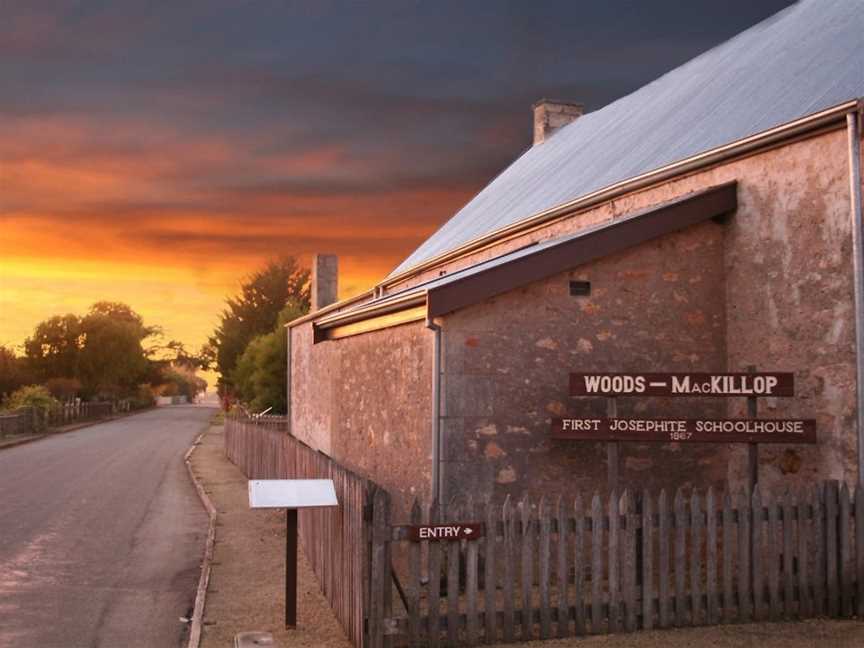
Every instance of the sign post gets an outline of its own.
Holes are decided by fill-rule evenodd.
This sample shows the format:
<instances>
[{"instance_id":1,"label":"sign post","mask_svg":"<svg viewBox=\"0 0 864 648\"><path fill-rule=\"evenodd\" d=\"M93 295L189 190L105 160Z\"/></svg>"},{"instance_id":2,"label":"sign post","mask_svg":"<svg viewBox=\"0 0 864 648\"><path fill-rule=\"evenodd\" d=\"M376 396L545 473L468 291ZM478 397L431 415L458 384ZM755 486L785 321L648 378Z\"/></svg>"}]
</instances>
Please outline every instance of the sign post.
<instances>
[{"instance_id":1,"label":"sign post","mask_svg":"<svg viewBox=\"0 0 864 648\"><path fill-rule=\"evenodd\" d=\"M607 442L607 476L609 493L618 491L618 482L619 464L620 460L619 455L620 443L617 441ZM617 402L615 397L611 397L607 399L607 416L611 419L617 418Z\"/></svg>"},{"instance_id":2,"label":"sign post","mask_svg":"<svg viewBox=\"0 0 864 648\"><path fill-rule=\"evenodd\" d=\"M297 627L297 549L298 527L298 509L305 508L331 507L338 505L333 481L326 479L319 480L252 480L248 481L250 508L286 508L286 554L285 577L285 618L286 628L293 629Z\"/></svg>"},{"instance_id":3,"label":"sign post","mask_svg":"<svg viewBox=\"0 0 864 648\"><path fill-rule=\"evenodd\" d=\"M759 455L758 443L752 441L748 446L748 475L749 493L753 493L755 486L758 481L758 475L759 469L758 465ZM756 419L758 415L758 402L755 394L747 397L747 408L748 418L752 419ZM756 367L752 365L748 367L748 372L752 374L756 372Z\"/></svg>"}]
</instances>

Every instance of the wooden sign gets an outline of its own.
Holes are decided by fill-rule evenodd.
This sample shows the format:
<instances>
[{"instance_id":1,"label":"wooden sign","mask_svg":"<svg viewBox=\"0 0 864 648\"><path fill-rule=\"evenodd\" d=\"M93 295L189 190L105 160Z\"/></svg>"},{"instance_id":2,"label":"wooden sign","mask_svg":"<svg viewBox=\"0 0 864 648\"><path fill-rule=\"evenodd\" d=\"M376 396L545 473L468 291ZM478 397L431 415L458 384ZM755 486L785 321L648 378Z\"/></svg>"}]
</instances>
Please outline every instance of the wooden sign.
<instances>
[{"instance_id":1,"label":"wooden sign","mask_svg":"<svg viewBox=\"0 0 864 648\"><path fill-rule=\"evenodd\" d=\"M757 373L570 373L570 396L592 396L699 397L794 397L794 373Z\"/></svg>"},{"instance_id":2,"label":"wooden sign","mask_svg":"<svg viewBox=\"0 0 864 648\"><path fill-rule=\"evenodd\" d=\"M485 525L482 523L473 523L456 523L436 525L416 525L408 526L408 540L415 542L419 542L425 540L442 540L446 541L461 540L472 540L485 536Z\"/></svg>"},{"instance_id":3,"label":"wooden sign","mask_svg":"<svg viewBox=\"0 0 864 648\"><path fill-rule=\"evenodd\" d=\"M552 420L552 438L562 440L656 442L709 442L730 443L735 442L758 443L816 443L816 421L808 419L678 419L620 418L559 418Z\"/></svg>"}]
</instances>

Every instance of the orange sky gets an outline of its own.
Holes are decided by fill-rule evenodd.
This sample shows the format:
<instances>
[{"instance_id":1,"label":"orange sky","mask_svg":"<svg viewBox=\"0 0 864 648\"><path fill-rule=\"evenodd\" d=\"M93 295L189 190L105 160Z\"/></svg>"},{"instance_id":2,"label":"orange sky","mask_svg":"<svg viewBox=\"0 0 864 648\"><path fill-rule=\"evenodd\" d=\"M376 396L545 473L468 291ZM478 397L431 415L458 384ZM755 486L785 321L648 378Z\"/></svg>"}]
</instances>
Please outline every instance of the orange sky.
<instances>
[{"instance_id":1,"label":"orange sky","mask_svg":"<svg viewBox=\"0 0 864 648\"><path fill-rule=\"evenodd\" d=\"M342 152L333 148L252 156L243 148L210 136L194 137L130 120L113 120L110 142L106 143L99 124L84 118L52 117L22 117L0 126L0 183L3 187L2 235L0 243L0 344L19 346L38 322L59 313L82 313L96 300L114 300L128 303L150 323L162 326L168 338L178 339L196 350L214 329L224 299L236 291L242 278L269 258L283 254L296 254L305 263L313 252L334 252L340 255L340 296L350 296L368 287L388 273L434 226L433 214L448 214L469 196L469 189L408 188L356 193L292 190L202 189L181 179L191 169L218 174L233 166L259 177L326 178L335 165L341 174L364 175ZM124 148L124 138L136 144Z\"/></svg>"}]
</instances>

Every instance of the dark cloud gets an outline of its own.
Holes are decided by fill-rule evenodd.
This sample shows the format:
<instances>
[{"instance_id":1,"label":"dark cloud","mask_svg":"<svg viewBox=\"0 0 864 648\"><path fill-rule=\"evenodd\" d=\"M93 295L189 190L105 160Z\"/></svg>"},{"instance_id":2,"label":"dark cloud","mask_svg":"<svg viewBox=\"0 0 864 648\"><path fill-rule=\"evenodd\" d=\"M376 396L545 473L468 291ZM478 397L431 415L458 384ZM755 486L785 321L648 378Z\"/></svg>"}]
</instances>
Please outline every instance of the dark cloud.
<instances>
[{"instance_id":1,"label":"dark cloud","mask_svg":"<svg viewBox=\"0 0 864 648\"><path fill-rule=\"evenodd\" d=\"M21 220L70 221L126 230L132 222L147 231L139 239L142 246L174 245L185 239L189 246L210 249L227 242L225 235L162 229L165 219L195 221L205 216L220 226L254 224L256 233L241 233L242 249L265 251L270 244L285 247L301 223L306 234L296 239L294 248L319 244L311 231L339 223L346 247L362 239L370 258L377 254L399 259L530 144L530 103L543 96L579 100L594 110L789 4L787 0L712 2L546 2L429 0L364 3L305 0L300 2L203 0L153 4L129 0L36 3L22 0L5 3L0 29L0 161L6 164L3 210ZM402 241L375 245L388 225L398 232L406 222L411 228ZM291 224L288 234L262 234L268 221L274 231Z\"/></svg>"}]
</instances>

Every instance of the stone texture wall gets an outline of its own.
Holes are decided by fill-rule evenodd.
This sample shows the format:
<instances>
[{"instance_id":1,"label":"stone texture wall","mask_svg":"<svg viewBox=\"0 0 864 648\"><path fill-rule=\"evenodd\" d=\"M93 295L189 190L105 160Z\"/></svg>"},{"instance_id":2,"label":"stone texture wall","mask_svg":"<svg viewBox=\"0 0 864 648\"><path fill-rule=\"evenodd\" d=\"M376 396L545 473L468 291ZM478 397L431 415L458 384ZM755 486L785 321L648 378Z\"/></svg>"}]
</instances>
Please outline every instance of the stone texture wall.
<instances>
[{"instance_id":1,"label":"stone texture wall","mask_svg":"<svg viewBox=\"0 0 864 648\"><path fill-rule=\"evenodd\" d=\"M431 400L433 335L421 321L347 338L312 344L311 322L292 328L292 429L297 436L356 472L372 479L389 490L398 513L407 512L414 496L428 497L431 477Z\"/></svg>"},{"instance_id":2,"label":"stone texture wall","mask_svg":"<svg viewBox=\"0 0 864 648\"><path fill-rule=\"evenodd\" d=\"M447 496L466 491L493 497L553 494L606 488L606 445L600 443L549 440L549 417L575 415L605 415L606 399L575 399L568 396L568 378L571 371L723 371L726 363L726 323L723 225L708 222L639 246L460 311L444 318L445 355L444 482L450 487ZM622 484L654 487L722 482L725 477L725 446L666 444L624 444L622 455ZM722 415L722 404L714 399L622 399L618 399L618 415L688 414L696 407L705 415ZM591 296L572 297L568 286L571 280L591 281Z\"/></svg>"}]
</instances>

